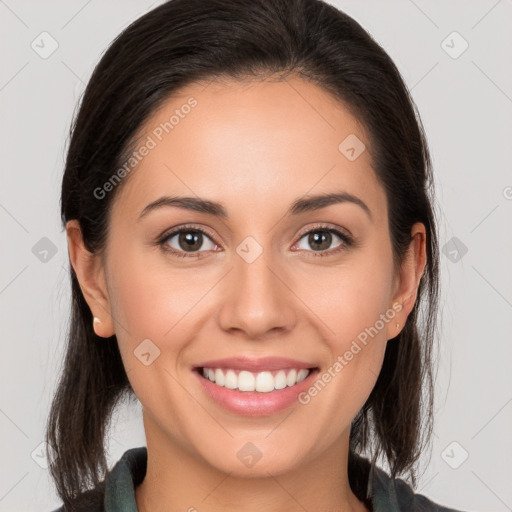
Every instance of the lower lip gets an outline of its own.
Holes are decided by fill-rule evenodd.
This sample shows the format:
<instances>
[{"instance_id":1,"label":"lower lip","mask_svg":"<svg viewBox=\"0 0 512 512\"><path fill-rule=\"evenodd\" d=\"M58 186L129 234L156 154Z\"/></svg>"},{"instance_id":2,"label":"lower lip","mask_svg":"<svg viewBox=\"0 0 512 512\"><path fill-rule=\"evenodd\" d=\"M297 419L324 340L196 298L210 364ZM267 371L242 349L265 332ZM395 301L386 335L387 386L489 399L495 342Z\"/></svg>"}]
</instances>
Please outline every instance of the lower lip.
<instances>
[{"instance_id":1,"label":"lower lip","mask_svg":"<svg viewBox=\"0 0 512 512\"><path fill-rule=\"evenodd\" d=\"M243 392L236 389L229 389L225 387L217 385L208 379L204 377L196 369L194 372L199 380L201 385L211 399L228 411L238 414L249 416L263 416L277 413L292 405L294 402L298 402L298 395L308 389L319 370L314 368L304 380L292 386L270 392Z\"/></svg>"}]
</instances>

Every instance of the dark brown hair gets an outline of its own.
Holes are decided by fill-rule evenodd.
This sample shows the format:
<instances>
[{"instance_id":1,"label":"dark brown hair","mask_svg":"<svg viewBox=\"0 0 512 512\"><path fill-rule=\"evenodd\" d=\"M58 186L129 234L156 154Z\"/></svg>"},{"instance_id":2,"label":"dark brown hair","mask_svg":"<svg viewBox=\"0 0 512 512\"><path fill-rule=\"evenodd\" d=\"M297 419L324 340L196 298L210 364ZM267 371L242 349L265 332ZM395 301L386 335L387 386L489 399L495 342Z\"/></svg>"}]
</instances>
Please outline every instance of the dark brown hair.
<instances>
[{"instance_id":1,"label":"dark brown hair","mask_svg":"<svg viewBox=\"0 0 512 512\"><path fill-rule=\"evenodd\" d=\"M112 43L92 73L71 128L69 145L62 184L61 211L63 225L72 218L79 220L86 248L94 254L105 248L112 202L123 183L99 200L94 191L108 181L133 149L140 126L178 89L200 80L261 78L294 74L323 88L350 108L366 129L375 172L387 195L389 224L395 266L399 266L411 241L411 226L422 221L427 231L427 266L420 282L417 301L398 337L388 342L383 366L373 391L353 422L351 436L353 452L371 451L374 462L378 456L387 459L393 476L407 472L415 482L414 466L432 431L433 381L431 355L435 335L438 300L438 247L433 204L431 163L423 128L416 107L395 65L385 51L354 19L320 0L171 0L148 12L125 29ZM115 407L124 396L134 398L114 336L108 341L95 336L91 312L82 294L71 264L72 309L64 366L48 419L47 440L51 458L56 457L50 469L59 495L67 507L79 493L98 484L108 471L105 453L105 433Z\"/></svg>"}]
</instances>

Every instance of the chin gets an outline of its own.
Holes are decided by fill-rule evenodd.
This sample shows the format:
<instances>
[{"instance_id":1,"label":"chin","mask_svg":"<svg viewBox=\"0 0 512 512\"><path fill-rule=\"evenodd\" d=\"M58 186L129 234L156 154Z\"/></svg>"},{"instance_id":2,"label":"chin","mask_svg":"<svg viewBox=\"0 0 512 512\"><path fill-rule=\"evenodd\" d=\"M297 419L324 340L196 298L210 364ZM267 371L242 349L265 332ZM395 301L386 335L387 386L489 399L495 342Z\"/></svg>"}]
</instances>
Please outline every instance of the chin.
<instances>
[{"instance_id":1,"label":"chin","mask_svg":"<svg viewBox=\"0 0 512 512\"><path fill-rule=\"evenodd\" d=\"M228 474L232 477L247 478L263 478L268 477L269 473L274 476L294 471L304 466L303 457L298 458L299 454L304 455L303 443L297 447L286 445L286 451L280 451L267 440L261 442L255 441L232 441L230 447L224 447L212 453L204 454L203 457L209 465L221 472Z\"/></svg>"}]
</instances>

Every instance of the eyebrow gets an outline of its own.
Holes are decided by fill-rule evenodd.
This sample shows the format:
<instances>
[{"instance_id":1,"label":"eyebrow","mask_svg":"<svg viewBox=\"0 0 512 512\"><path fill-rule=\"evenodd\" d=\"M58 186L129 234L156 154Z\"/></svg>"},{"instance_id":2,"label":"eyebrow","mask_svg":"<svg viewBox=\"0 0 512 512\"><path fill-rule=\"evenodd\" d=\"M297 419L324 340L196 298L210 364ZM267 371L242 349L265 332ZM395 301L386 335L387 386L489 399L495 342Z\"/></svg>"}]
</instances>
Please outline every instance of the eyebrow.
<instances>
[{"instance_id":1,"label":"eyebrow","mask_svg":"<svg viewBox=\"0 0 512 512\"><path fill-rule=\"evenodd\" d=\"M163 207L176 207L208 214L223 219L228 219L228 214L226 208L220 203L196 197L176 196L164 196L150 203L144 208L139 216L138 221L150 212ZM315 211L335 204L350 203L355 204L362 208L371 220L373 220L370 208L358 197L344 191L336 193L327 193L310 196L298 199L292 203L286 215L297 215L306 212Z\"/></svg>"}]
</instances>

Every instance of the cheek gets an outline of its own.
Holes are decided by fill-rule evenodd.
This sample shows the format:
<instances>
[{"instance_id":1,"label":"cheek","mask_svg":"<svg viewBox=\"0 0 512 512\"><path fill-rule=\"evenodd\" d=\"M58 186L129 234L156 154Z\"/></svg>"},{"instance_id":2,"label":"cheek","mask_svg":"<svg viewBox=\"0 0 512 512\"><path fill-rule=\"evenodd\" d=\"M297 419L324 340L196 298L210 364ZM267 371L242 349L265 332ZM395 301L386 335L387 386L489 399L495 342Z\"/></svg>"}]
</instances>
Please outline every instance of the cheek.
<instances>
[{"instance_id":1,"label":"cheek","mask_svg":"<svg viewBox=\"0 0 512 512\"><path fill-rule=\"evenodd\" d=\"M204 294L212 287L208 283L214 283L219 279L219 275L206 267L198 270L177 267L176 263L170 263L164 255L148 255L148 251L126 244L122 251L113 249L110 254L110 271L109 293L117 340L126 372L134 390L143 403L150 403L154 398L152 390L157 389L163 390L167 388L170 378L169 373L174 376L181 375L184 366L183 355L187 346L199 331L201 324L211 318L204 310L207 299ZM172 390L165 391L169 397L173 396ZM154 364L144 365L154 359Z\"/></svg>"},{"instance_id":2,"label":"cheek","mask_svg":"<svg viewBox=\"0 0 512 512\"><path fill-rule=\"evenodd\" d=\"M111 265L112 270L109 291L116 335L124 367L135 394L147 411L157 411L163 408L171 411L173 404L182 402L185 398L181 387L173 385L178 374L177 369L180 363L180 353L190 338L184 331L190 328L187 314L192 315L201 295L201 289L196 285L187 286L188 275L176 273L148 261L147 257L134 251L124 250L122 261L118 266L112 265L116 258L112 253Z\"/></svg>"},{"instance_id":3,"label":"cheek","mask_svg":"<svg viewBox=\"0 0 512 512\"><path fill-rule=\"evenodd\" d=\"M325 270L316 272L313 280L309 280L309 292L305 287L302 293L308 297L308 301L312 308L326 324L340 351L344 349L347 342L369 329L377 323L377 328L385 336L385 327L379 319L391 309L389 316L395 312L391 307L393 276L391 252L380 252L368 249L352 254L342 265Z\"/></svg>"},{"instance_id":4,"label":"cheek","mask_svg":"<svg viewBox=\"0 0 512 512\"><path fill-rule=\"evenodd\" d=\"M327 385L330 389L324 398L328 400L327 395L335 402L342 398L345 405L355 415L366 399L374 385L381 368L387 342L387 330L395 321L396 313L391 304L392 294L393 273L391 249L381 253L374 250L362 251L345 265L329 273L317 274L316 287L310 289L308 302L321 319L332 366L323 380L334 383Z\"/></svg>"},{"instance_id":5,"label":"cheek","mask_svg":"<svg viewBox=\"0 0 512 512\"><path fill-rule=\"evenodd\" d=\"M163 257L148 256L142 250L124 250L122 264L118 266L113 265L111 290L109 290L114 320L117 324L116 331L123 335L127 334L134 341L146 338L162 339L172 336L173 331L179 323L198 303L205 290L205 275L193 271L173 268ZM115 261L114 253L111 260Z\"/></svg>"}]
</instances>

